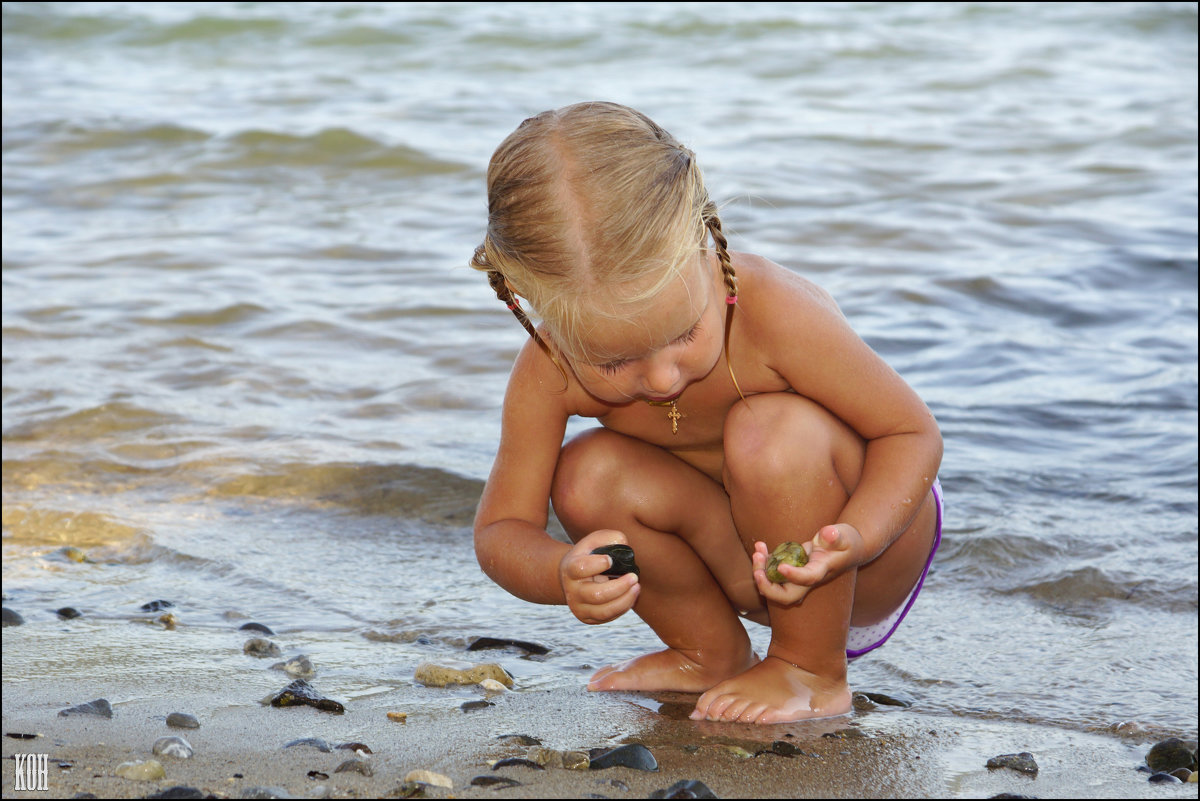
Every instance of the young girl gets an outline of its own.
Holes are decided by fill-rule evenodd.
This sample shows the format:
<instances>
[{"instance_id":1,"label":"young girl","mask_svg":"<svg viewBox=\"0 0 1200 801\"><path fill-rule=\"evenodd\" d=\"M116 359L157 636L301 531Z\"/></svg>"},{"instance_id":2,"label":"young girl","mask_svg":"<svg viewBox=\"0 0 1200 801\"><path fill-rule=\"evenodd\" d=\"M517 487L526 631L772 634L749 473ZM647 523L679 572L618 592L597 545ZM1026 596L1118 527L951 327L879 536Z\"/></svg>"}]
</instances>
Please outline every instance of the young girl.
<instances>
[{"instance_id":1,"label":"young girl","mask_svg":"<svg viewBox=\"0 0 1200 801\"><path fill-rule=\"evenodd\" d=\"M883 643L912 604L940 538L941 501L936 479L943 448L938 428L925 403L851 329L830 296L817 286L761 257L730 251L693 153L640 112L612 103L590 102L543 113L524 121L497 149L488 167L488 232L472 261L532 337L516 359L505 397L498 454L476 513L474 546L483 571L511 594L536 603L565 604L585 624L607 623L632 608L665 643L666 649L597 671L588 684L591 690L668 690L700 693L692 718L767 723L843 714L851 708L846 661ZM780 567L786 582L774 585L763 571L770 550L785 540L801 541L811 558L804 568ZM608 579L611 558L591 551L614 542L632 546L640 572ZM766 658L755 655L740 616L772 627ZM562 444L571 415L596 418L601 425ZM575 544L569 546L547 535L548 502ZM535 329L521 299L541 318Z\"/></svg>"}]
</instances>

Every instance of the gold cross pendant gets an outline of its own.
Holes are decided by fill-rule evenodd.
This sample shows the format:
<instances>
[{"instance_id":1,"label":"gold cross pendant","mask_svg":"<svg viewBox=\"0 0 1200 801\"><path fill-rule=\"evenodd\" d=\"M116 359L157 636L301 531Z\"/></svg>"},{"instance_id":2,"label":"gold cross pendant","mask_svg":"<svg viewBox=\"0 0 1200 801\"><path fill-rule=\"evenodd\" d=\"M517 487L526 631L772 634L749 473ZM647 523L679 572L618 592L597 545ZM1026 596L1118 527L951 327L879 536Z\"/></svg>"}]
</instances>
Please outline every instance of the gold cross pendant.
<instances>
[{"instance_id":1,"label":"gold cross pendant","mask_svg":"<svg viewBox=\"0 0 1200 801\"><path fill-rule=\"evenodd\" d=\"M652 406L670 406L670 410L668 411L667 415L671 422L672 430L672 434L675 435L678 433L678 421L684 416L678 411L675 400L665 401L649 401L648 399L647 403Z\"/></svg>"}]
</instances>

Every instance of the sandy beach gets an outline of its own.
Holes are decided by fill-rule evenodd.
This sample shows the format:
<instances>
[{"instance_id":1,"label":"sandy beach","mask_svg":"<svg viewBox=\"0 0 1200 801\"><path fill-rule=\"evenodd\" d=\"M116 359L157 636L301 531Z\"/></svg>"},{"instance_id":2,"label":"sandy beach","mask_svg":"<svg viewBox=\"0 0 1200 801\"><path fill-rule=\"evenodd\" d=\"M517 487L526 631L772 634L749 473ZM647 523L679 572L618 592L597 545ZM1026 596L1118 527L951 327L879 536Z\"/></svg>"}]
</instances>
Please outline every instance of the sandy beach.
<instances>
[{"instance_id":1,"label":"sandy beach","mask_svg":"<svg viewBox=\"0 0 1200 801\"><path fill-rule=\"evenodd\" d=\"M1196 797L1196 785L1156 786L1136 770L1150 744L1008 721L927 716L916 709L880 707L838 719L769 727L689 722L692 697L672 694L611 694L519 688L493 697L493 706L463 712L459 699L483 698L476 688L443 688L443 703L409 708L403 724L389 720L385 693L347 702L345 714L337 715L306 707L276 709L253 702L229 705L234 688L203 688L171 702L137 700L138 678L132 675L128 685L86 695L82 687L45 686L28 693L4 688L3 797L72 797L79 793L116 798L147 797L173 787L187 787L215 797L399 797L409 771L428 770L448 778L453 788L424 787L428 797L493 798L644 798L686 780L700 781L717 797L990 797L1003 792L1035 797ZM629 743L645 744L659 765L656 772L617 767L602 770L534 769L522 766L490 768L496 759L527 756L530 748L509 734L537 738L546 749L583 750ZM189 760L160 756L166 777L152 782L122 778L114 774L121 763L152 759L153 742L168 735L184 737L196 752ZM48 754L48 790L16 791L13 754ZM1036 776L984 767L990 756L1031 751L1040 769ZM59 710L102 696L111 700L114 717L58 716ZM176 710L196 715L198 729L167 728L165 717ZM520 782L506 787L472 785L475 776L500 775ZM353 758L365 761L371 775L336 769ZM304 737L324 740L333 750L285 744ZM366 744L369 756L336 747L348 743ZM12 734L37 734L36 739L13 739Z\"/></svg>"}]
</instances>

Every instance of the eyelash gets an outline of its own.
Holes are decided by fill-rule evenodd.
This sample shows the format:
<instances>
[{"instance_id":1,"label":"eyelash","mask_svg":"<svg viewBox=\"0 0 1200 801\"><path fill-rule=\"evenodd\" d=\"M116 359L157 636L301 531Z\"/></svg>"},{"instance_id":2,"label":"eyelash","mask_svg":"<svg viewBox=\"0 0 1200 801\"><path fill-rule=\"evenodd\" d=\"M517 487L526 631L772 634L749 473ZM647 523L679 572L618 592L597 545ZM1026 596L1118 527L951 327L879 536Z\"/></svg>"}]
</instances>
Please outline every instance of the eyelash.
<instances>
[{"instance_id":1,"label":"eyelash","mask_svg":"<svg viewBox=\"0 0 1200 801\"><path fill-rule=\"evenodd\" d=\"M598 370L607 375L614 375L622 369L630 360L619 360L612 362L596 365ZM669 344L689 344L698 337L699 324L697 324L683 335Z\"/></svg>"}]
</instances>

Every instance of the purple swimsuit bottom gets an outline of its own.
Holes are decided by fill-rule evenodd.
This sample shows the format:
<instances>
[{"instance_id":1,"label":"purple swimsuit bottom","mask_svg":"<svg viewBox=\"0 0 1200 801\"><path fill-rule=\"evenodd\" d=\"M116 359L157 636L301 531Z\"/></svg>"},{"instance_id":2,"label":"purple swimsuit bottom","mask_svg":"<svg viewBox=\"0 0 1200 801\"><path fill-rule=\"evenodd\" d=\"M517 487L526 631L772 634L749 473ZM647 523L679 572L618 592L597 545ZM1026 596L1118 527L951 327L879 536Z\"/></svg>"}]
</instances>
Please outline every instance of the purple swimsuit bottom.
<instances>
[{"instance_id":1,"label":"purple swimsuit bottom","mask_svg":"<svg viewBox=\"0 0 1200 801\"><path fill-rule=\"evenodd\" d=\"M934 541L923 571L905 602L886 619L874 625L862 627L851 627L848 634L846 655L848 659L855 659L883 645L898 627L913 605L928 573L941 539L944 509L942 488L936 477L931 488L937 507L937 516Z\"/></svg>"}]
</instances>

